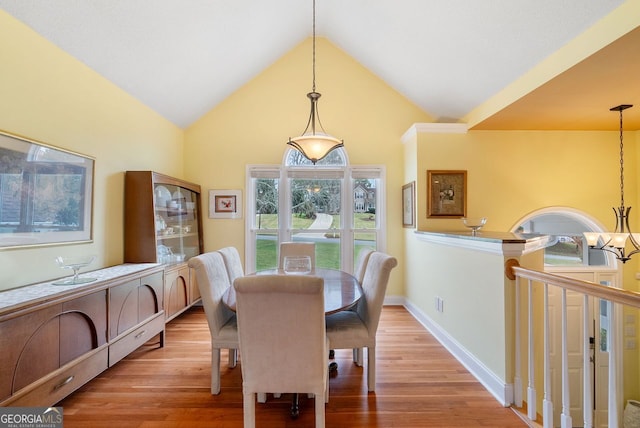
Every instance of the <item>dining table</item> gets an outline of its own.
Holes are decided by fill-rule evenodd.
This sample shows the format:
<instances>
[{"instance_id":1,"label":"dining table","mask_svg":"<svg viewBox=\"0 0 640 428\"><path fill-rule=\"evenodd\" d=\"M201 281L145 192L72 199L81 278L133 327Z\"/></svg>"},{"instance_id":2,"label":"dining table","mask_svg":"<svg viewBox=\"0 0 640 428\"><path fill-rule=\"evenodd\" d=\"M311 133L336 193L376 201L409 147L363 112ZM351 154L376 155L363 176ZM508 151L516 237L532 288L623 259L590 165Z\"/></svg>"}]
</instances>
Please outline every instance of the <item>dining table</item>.
<instances>
[{"instance_id":1,"label":"dining table","mask_svg":"<svg viewBox=\"0 0 640 428\"><path fill-rule=\"evenodd\" d=\"M360 283L352 274L340 270L324 268L314 268L306 275L322 277L324 281L324 297L325 315L329 315L338 312L350 309L356 305L362 296L362 289ZM236 299L234 286L227 288L222 297L223 304L231 310L235 312L236 308ZM285 275L285 272L281 269L270 269L255 272L247 275L276 275L280 274Z\"/></svg>"},{"instance_id":2,"label":"dining table","mask_svg":"<svg viewBox=\"0 0 640 428\"><path fill-rule=\"evenodd\" d=\"M363 291L360 282L351 274L344 271L333 269L316 267L304 275L317 276L323 278L324 282L324 299L325 315L328 315L353 308L362 297ZM227 288L222 297L223 304L231 310L236 312L236 299L235 288L232 286ZM282 269L269 269L255 272L247 275L295 275L286 273ZM292 404L290 412L292 418L297 418L299 414L299 405L298 394L294 393L292 399ZM337 362L330 362L329 371L337 370Z\"/></svg>"}]
</instances>

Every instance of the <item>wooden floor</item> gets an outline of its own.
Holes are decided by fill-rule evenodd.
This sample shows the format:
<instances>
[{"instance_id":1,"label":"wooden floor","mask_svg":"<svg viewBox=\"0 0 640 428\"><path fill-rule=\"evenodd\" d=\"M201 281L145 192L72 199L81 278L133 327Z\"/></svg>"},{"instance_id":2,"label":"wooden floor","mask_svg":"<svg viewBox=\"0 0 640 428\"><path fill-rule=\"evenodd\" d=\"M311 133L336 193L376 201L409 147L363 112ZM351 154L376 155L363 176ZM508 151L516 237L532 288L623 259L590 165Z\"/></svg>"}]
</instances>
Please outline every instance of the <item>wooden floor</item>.
<instances>
[{"instance_id":1,"label":"wooden floor","mask_svg":"<svg viewBox=\"0 0 640 428\"><path fill-rule=\"evenodd\" d=\"M528 426L510 409L505 408L403 308L399 306L384 306L378 332L377 384L375 393L367 393L365 371L353 364L350 350L336 350L339 371L330 378L330 398L326 408L326 427L524 427ZM64 427L154 428L159 427L242 427L241 368L228 369L226 362L227 353L223 351L221 373L221 394L216 396L210 394L210 362L209 333L202 308L196 306L167 325L165 348L146 345L58 404L64 408ZM296 421L289 417L290 396L284 395L279 400L269 396L267 404L256 404L257 427L314 427L313 399L301 398L301 415Z\"/></svg>"}]
</instances>

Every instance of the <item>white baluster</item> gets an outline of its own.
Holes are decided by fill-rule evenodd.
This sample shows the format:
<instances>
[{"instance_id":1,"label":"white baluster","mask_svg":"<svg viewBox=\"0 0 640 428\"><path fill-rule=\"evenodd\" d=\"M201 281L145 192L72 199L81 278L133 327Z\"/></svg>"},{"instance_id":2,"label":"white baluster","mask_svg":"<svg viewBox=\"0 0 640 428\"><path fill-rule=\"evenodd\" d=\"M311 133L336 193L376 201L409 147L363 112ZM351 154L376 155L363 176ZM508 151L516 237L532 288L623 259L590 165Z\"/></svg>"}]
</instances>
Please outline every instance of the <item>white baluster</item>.
<instances>
[{"instance_id":1,"label":"white baluster","mask_svg":"<svg viewBox=\"0 0 640 428\"><path fill-rule=\"evenodd\" d=\"M545 282L544 287L544 333L543 337L544 343L543 347L544 347L543 359L544 363L544 387L543 410L543 424L544 428L553 428L554 424L553 406L551 384L550 348L549 343L550 338L549 325L549 307L548 286Z\"/></svg>"},{"instance_id":2,"label":"white baluster","mask_svg":"<svg viewBox=\"0 0 640 428\"><path fill-rule=\"evenodd\" d=\"M609 328L607 336L608 341L609 363L609 368L608 372L609 384L608 411L608 427L619 427L618 406L618 385L617 380L618 354L619 346L617 334L618 334L616 320L616 309L617 305L607 300L609 319Z\"/></svg>"},{"instance_id":3,"label":"white baluster","mask_svg":"<svg viewBox=\"0 0 640 428\"><path fill-rule=\"evenodd\" d=\"M564 428L572 428L572 419L570 413L570 391L569 384L568 361L568 351L567 342L568 338L567 329L567 290L563 287L562 292L561 306L562 318L561 328L562 330L562 400L561 427Z\"/></svg>"},{"instance_id":4,"label":"white baluster","mask_svg":"<svg viewBox=\"0 0 640 428\"><path fill-rule=\"evenodd\" d=\"M537 408L537 396L535 386L535 356L534 333L534 318L533 283L531 279L528 282L528 377L527 400L528 417L532 420L536 420Z\"/></svg>"},{"instance_id":5,"label":"white baluster","mask_svg":"<svg viewBox=\"0 0 640 428\"><path fill-rule=\"evenodd\" d=\"M584 296L583 321L583 402L584 428L593 428L592 376L591 363L591 348L590 335L591 337L590 326L592 316L589 303L589 297L586 293Z\"/></svg>"},{"instance_id":6,"label":"white baluster","mask_svg":"<svg viewBox=\"0 0 640 428\"><path fill-rule=\"evenodd\" d=\"M522 387L521 364L520 337L521 320L520 319L520 277L516 277L515 288L515 364L514 371L515 369L514 378L514 403L518 408L522 408Z\"/></svg>"}]
</instances>

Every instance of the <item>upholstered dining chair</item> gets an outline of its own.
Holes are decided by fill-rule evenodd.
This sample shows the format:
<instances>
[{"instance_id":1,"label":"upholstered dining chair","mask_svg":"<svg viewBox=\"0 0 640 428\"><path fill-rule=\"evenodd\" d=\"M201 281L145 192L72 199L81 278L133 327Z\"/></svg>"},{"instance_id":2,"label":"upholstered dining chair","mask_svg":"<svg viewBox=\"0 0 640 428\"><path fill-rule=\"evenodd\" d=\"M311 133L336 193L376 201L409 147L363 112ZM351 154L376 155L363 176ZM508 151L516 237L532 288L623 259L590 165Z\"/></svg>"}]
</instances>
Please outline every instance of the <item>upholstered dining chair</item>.
<instances>
[{"instance_id":1,"label":"upholstered dining chair","mask_svg":"<svg viewBox=\"0 0 640 428\"><path fill-rule=\"evenodd\" d=\"M326 316L327 335L332 349L344 349L367 348L367 382L369 391L375 391L376 373L375 359L376 335L382 307L391 270L397 265L397 260L393 257L381 252L373 252L369 258L362 283L363 295L357 306L356 311L343 311Z\"/></svg>"},{"instance_id":2,"label":"upholstered dining chair","mask_svg":"<svg viewBox=\"0 0 640 428\"><path fill-rule=\"evenodd\" d=\"M236 315L223 304L222 297L227 288L231 286L222 255L215 251L202 254L189 259L188 266L194 270L210 332L211 340L211 393L215 395L220 393L220 349L229 349L229 367L235 367L237 359L237 350L239 346Z\"/></svg>"},{"instance_id":3,"label":"upholstered dining chair","mask_svg":"<svg viewBox=\"0 0 640 428\"><path fill-rule=\"evenodd\" d=\"M354 275L358 280L361 285L364 277L365 270L370 256L374 251L373 249L369 248L364 248L359 252L354 271Z\"/></svg>"},{"instance_id":4,"label":"upholstered dining chair","mask_svg":"<svg viewBox=\"0 0 640 428\"><path fill-rule=\"evenodd\" d=\"M281 242L279 249L279 269L284 269L284 258L287 256L309 256L311 259L311 268L315 270L315 243L311 242Z\"/></svg>"},{"instance_id":5,"label":"upholstered dining chair","mask_svg":"<svg viewBox=\"0 0 640 428\"><path fill-rule=\"evenodd\" d=\"M232 285L236 278L244 276L244 271L238 250L234 247L225 247L218 250L218 252L222 255L229 278L230 285L231 283Z\"/></svg>"},{"instance_id":6,"label":"upholstered dining chair","mask_svg":"<svg viewBox=\"0 0 640 428\"><path fill-rule=\"evenodd\" d=\"M370 255L375 251L370 248L364 248L360 250L357 259L354 274L360 284L362 284L364 277L365 272ZM363 366L363 348L353 348L353 361L359 366ZM350 310L355 310L358 308L356 307Z\"/></svg>"},{"instance_id":7,"label":"upholstered dining chair","mask_svg":"<svg viewBox=\"0 0 640 428\"><path fill-rule=\"evenodd\" d=\"M325 427L325 403L328 399L328 344L326 336L324 309L324 282L322 278L303 275L258 275L239 278L234 282L236 294L239 339L242 362L244 428L255 427L255 409L256 393L312 393L315 397L315 413L316 427Z\"/></svg>"}]
</instances>

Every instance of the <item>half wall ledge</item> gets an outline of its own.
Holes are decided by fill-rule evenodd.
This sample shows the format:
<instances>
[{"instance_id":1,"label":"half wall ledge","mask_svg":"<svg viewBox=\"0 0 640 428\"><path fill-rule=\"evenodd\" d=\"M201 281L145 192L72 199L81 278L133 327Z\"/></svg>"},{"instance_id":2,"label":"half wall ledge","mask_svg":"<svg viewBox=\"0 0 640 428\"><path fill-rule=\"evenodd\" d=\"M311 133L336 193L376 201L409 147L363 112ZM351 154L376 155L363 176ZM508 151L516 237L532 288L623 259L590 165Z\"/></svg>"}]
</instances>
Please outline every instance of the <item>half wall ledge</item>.
<instances>
[{"instance_id":1,"label":"half wall ledge","mask_svg":"<svg viewBox=\"0 0 640 428\"><path fill-rule=\"evenodd\" d=\"M551 236L542 234L501 232L483 231L474 236L470 232L464 231L427 231L417 230L415 232L417 239L426 242L451 246L501 255L505 257L518 257L545 248L550 244Z\"/></svg>"}]
</instances>

